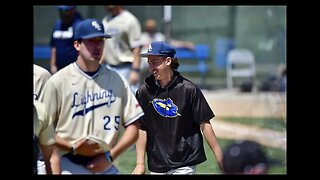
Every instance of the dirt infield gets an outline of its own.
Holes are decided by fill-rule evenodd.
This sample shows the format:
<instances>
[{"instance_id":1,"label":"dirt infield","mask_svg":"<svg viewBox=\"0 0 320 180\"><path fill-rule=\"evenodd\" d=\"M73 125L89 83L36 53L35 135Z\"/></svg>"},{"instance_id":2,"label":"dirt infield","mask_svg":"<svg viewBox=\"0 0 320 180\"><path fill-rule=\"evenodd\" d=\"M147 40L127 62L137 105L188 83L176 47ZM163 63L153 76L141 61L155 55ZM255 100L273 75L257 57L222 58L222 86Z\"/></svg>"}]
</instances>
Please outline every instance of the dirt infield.
<instances>
[{"instance_id":1,"label":"dirt infield","mask_svg":"<svg viewBox=\"0 0 320 180\"><path fill-rule=\"evenodd\" d=\"M212 125L217 137L228 139L246 140L250 140L258 142L266 146L274 147L276 148L280 148L284 150L286 150L286 132L281 132L273 130L260 128L253 126L251 126L235 123L226 122L218 119L215 119L211 121Z\"/></svg>"},{"instance_id":2,"label":"dirt infield","mask_svg":"<svg viewBox=\"0 0 320 180\"><path fill-rule=\"evenodd\" d=\"M209 104L214 111L217 117L282 117L286 119L286 94L282 93L273 93L275 92L262 93L258 92L254 93L241 93L236 91L228 90L209 91L203 90L204 95L206 98Z\"/></svg>"}]
</instances>

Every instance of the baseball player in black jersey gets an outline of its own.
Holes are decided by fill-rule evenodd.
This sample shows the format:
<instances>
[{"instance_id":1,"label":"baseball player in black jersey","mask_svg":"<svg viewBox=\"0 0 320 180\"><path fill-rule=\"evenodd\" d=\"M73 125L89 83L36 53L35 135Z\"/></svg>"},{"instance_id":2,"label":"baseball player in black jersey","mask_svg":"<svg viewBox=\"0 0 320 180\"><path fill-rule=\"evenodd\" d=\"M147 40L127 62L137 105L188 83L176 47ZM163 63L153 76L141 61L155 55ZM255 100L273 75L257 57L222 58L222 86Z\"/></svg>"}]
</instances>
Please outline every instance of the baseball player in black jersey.
<instances>
[{"instance_id":1,"label":"baseball player in black jersey","mask_svg":"<svg viewBox=\"0 0 320 180\"><path fill-rule=\"evenodd\" d=\"M178 59L174 57L176 50L166 43L161 41L155 41L150 44L147 52L140 56L148 58L149 69L153 74L145 79L145 83L139 87L136 93L137 98L146 115L140 118L140 127L139 138L136 144L137 156L137 162L136 167L133 171L133 174L142 174L145 172L144 163L145 150L147 153L148 168L151 174L195 174L196 166L207 160L204 149L202 132L213 152L220 168L222 173L222 152L217 140L214 132L209 120L215 116L198 86L181 76L177 69L179 65Z\"/></svg>"}]
</instances>

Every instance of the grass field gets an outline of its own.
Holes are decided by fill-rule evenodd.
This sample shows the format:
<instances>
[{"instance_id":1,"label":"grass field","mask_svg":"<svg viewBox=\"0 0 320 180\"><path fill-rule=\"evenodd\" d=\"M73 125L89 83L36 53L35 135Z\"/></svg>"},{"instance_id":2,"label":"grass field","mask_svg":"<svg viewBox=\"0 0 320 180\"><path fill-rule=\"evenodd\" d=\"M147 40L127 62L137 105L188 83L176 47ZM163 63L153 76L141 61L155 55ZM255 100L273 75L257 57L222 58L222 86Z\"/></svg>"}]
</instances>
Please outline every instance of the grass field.
<instances>
[{"instance_id":1,"label":"grass field","mask_svg":"<svg viewBox=\"0 0 320 180\"><path fill-rule=\"evenodd\" d=\"M287 160L286 151L284 150L261 145L261 146L269 160L269 167L268 174L287 174L287 163L286 165ZM271 129L279 131L286 131L286 125L284 119L280 118L235 118L229 117L231 118L223 118L224 121L233 122L239 123L252 126L258 126L258 127ZM133 147L123 153L115 162L115 163L119 169L121 174L131 174L131 173L135 167L136 159L135 147ZM207 161L197 166L196 174L221 174L213 154L205 140L204 141L204 145L207 158ZM222 149L225 149L227 145L233 142L233 140L227 139L218 138L219 143ZM147 169L147 163L145 163L146 170L146 174L149 174L149 171Z\"/></svg>"},{"instance_id":2,"label":"grass field","mask_svg":"<svg viewBox=\"0 0 320 180\"><path fill-rule=\"evenodd\" d=\"M271 174L286 174L286 153L284 150L263 146L262 147L270 161L270 167L268 173ZM132 149L128 150L118 158L115 162L121 173L122 174L131 174L131 173L135 167L136 157L135 151L133 147ZM197 174L221 174L220 170L219 169L214 156L206 142L204 142L206 155L207 157L207 161L197 166ZM221 147L223 149L229 144L233 141L232 140L222 139L218 139ZM146 174L150 173L149 172L146 168ZM147 167L147 165L145 162L145 166Z\"/></svg>"}]
</instances>

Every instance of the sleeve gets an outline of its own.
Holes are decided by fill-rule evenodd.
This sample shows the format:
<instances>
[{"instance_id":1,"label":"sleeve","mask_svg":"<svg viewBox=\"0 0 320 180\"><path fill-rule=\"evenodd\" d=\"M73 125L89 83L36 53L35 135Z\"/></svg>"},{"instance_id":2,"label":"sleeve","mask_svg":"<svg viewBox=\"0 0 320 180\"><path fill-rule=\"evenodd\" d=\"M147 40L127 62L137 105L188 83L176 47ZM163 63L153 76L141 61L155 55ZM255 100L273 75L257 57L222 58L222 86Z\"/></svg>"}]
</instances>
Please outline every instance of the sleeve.
<instances>
[{"instance_id":1,"label":"sleeve","mask_svg":"<svg viewBox=\"0 0 320 180\"><path fill-rule=\"evenodd\" d=\"M39 101L43 103L44 103L45 106L47 110L48 115L51 119L52 122L55 128L59 117L59 110L61 107L61 100L58 96L59 93L57 88L53 82L51 78L50 78L45 85L43 90L41 94L40 93Z\"/></svg>"},{"instance_id":2,"label":"sleeve","mask_svg":"<svg viewBox=\"0 0 320 180\"><path fill-rule=\"evenodd\" d=\"M200 89L196 86L192 94L191 101L192 113L196 122L196 123L200 124L213 118L215 115L209 105Z\"/></svg>"},{"instance_id":3,"label":"sleeve","mask_svg":"<svg viewBox=\"0 0 320 180\"><path fill-rule=\"evenodd\" d=\"M44 85L51 76L50 72L48 70L44 69L44 70L41 77L44 79L42 80L44 83Z\"/></svg>"},{"instance_id":4,"label":"sleeve","mask_svg":"<svg viewBox=\"0 0 320 180\"><path fill-rule=\"evenodd\" d=\"M38 82L39 84L39 91L38 95L40 96L40 94L41 94L46 83L51 76L51 74L45 69L44 68L40 76L40 82Z\"/></svg>"},{"instance_id":5,"label":"sleeve","mask_svg":"<svg viewBox=\"0 0 320 180\"><path fill-rule=\"evenodd\" d=\"M136 48L141 46L140 40L142 31L141 32L141 27L137 19L134 19L130 25L130 27L128 33L129 40L130 46L130 48Z\"/></svg>"},{"instance_id":6,"label":"sleeve","mask_svg":"<svg viewBox=\"0 0 320 180\"><path fill-rule=\"evenodd\" d=\"M144 116L143 116L139 119L138 123L139 129L145 131L146 131L146 127L144 123Z\"/></svg>"},{"instance_id":7,"label":"sleeve","mask_svg":"<svg viewBox=\"0 0 320 180\"><path fill-rule=\"evenodd\" d=\"M55 139L54 138L55 134L54 129L52 122L46 112L45 112L42 119L43 123L39 136L38 135L40 144L49 145L51 145L55 143Z\"/></svg>"},{"instance_id":8,"label":"sleeve","mask_svg":"<svg viewBox=\"0 0 320 180\"><path fill-rule=\"evenodd\" d=\"M146 129L146 125L145 127L144 121L145 115L144 115L140 117L138 122L139 128L140 129L145 131ZM140 96L139 91L138 89L136 92L136 98L138 101L141 106L140 98L141 100Z\"/></svg>"},{"instance_id":9,"label":"sleeve","mask_svg":"<svg viewBox=\"0 0 320 180\"><path fill-rule=\"evenodd\" d=\"M42 91L44 87L44 86L47 81L51 76L51 74L44 68L35 64L34 65L34 70L33 68L34 76L33 80L34 84L34 98L37 100L39 98L40 94Z\"/></svg>"},{"instance_id":10,"label":"sleeve","mask_svg":"<svg viewBox=\"0 0 320 180\"><path fill-rule=\"evenodd\" d=\"M128 82L123 80L124 84L124 91L125 91L123 99L123 107L125 107L124 110L124 116L123 123L124 127L128 126L129 125L137 120L142 116L144 115L143 111L141 107L136 98L131 90L129 85Z\"/></svg>"},{"instance_id":11,"label":"sleeve","mask_svg":"<svg viewBox=\"0 0 320 180\"><path fill-rule=\"evenodd\" d=\"M35 111L34 116L37 116L35 117L34 118L34 132L37 136L39 140L39 143L43 145L51 145L55 143L54 134L55 136L54 130L54 126L53 128L52 122L50 118L47 113L45 106L41 103L37 101L34 101L34 105Z\"/></svg>"}]
</instances>

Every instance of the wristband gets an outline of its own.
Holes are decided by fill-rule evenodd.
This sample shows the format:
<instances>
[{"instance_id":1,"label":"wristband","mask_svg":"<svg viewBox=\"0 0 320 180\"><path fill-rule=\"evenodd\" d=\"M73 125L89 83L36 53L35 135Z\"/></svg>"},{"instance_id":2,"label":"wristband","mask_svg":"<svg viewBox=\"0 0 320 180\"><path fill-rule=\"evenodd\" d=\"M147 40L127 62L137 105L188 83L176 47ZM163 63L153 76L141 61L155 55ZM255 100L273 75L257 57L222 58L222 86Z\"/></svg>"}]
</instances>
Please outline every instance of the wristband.
<instances>
[{"instance_id":1,"label":"wristband","mask_svg":"<svg viewBox=\"0 0 320 180\"><path fill-rule=\"evenodd\" d=\"M112 163L113 161L113 159L110 153L110 151L106 151L108 152L105 152L105 156L108 161Z\"/></svg>"},{"instance_id":2,"label":"wristband","mask_svg":"<svg viewBox=\"0 0 320 180\"><path fill-rule=\"evenodd\" d=\"M138 68L131 68L131 70L136 72L139 73L140 71L140 69Z\"/></svg>"}]
</instances>

